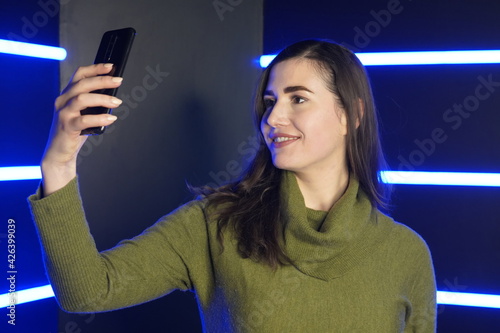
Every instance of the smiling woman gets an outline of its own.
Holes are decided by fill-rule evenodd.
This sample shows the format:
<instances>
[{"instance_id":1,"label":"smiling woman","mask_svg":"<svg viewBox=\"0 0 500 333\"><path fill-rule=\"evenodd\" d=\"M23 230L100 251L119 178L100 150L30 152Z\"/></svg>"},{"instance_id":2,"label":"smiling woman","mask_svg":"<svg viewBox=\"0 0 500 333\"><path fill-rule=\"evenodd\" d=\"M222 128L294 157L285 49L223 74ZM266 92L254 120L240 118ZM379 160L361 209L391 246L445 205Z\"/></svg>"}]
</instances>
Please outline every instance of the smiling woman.
<instances>
[{"instance_id":1,"label":"smiling woman","mask_svg":"<svg viewBox=\"0 0 500 333\"><path fill-rule=\"evenodd\" d=\"M281 52L264 72L256 95L254 119L260 142L259 150L249 167L237 181L216 188L204 187L195 190L202 196L166 216L135 238L121 242L117 247L98 254L87 226L78 187L74 157L81 144L80 130L87 125L78 111L90 105L110 102L102 96L78 97L103 87L117 85L111 79L95 80L96 75L109 71L102 65L83 67L77 71L68 89L58 99L54 133L49 142L42 166L43 182L37 194L30 199L55 294L62 308L74 312L106 311L131 306L157 298L177 289L195 291L207 332L431 332L435 331L436 295L433 267L427 244L413 231L380 212L387 202L384 185L379 178L379 170L384 163L378 137L377 120L369 83L363 67L352 52L336 44L323 41L304 41L292 45ZM93 125L105 125L114 120L96 118ZM81 104L70 103L77 98Z\"/></svg>"},{"instance_id":2,"label":"smiling woman","mask_svg":"<svg viewBox=\"0 0 500 333\"><path fill-rule=\"evenodd\" d=\"M325 41L308 40L291 45L278 54L265 70L258 86L255 100L254 121L262 134L260 148L252 165L238 182L215 189L205 189L201 192L207 196L209 206L217 207L219 241L223 239L224 231L228 226L235 231L239 251L243 258L252 258L277 269L290 264L308 276L328 280L339 277L332 285L342 280L348 284L343 287L347 298L356 297L368 284L375 283L379 291L389 287L386 281L393 281L398 286L385 296L355 301L343 301L360 310L363 306L362 302L379 307L379 303L394 304L383 309L384 314L376 320L365 313L358 318L357 324L347 324L356 317L345 312L340 315L330 307L331 313L337 313L337 318L323 321L320 331L331 330L335 327L342 331L362 330L369 331L402 331L433 332L435 328L435 284L432 264L427 246L415 232L383 215L379 210L388 207L389 190L379 177L379 171L386 169L378 133L377 117L370 86L364 67L353 53L340 45ZM402 263L400 255L403 239L408 239L405 249L420 259ZM350 278L356 280L362 276L374 278L363 287L347 282ZM326 293L316 300L321 305L331 304L335 291L330 294ZM380 269L377 274L359 269L362 262ZM374 277L380 272L398 271L394 276L382 272L379 282ZM407 294L408 287L420 289L416 295ZM401 299L409 300L403 307L397 306ZM304 291L307 295L311 291L305 287ZM384 244L382 250L375 244Z\"/></svg>"}]
</instances>

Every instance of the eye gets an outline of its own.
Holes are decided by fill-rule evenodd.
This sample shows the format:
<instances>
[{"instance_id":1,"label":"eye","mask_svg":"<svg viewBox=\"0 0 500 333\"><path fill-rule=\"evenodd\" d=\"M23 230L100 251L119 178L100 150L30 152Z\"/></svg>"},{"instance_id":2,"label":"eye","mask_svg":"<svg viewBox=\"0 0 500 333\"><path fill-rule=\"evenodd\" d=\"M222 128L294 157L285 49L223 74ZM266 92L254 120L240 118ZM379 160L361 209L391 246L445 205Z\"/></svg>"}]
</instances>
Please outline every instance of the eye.
<instances>
[{"instance_id":1,"label":"eye","mask_svg":"<svg viewBox=\"0 0 500 333\"><path fill-rule=\"evenodd\" d=\"M297 104L301 104L305 102L306 100L306 99L299 96L293 96L291 100L292 100L292 103Z\"/></svg>"},{"instance_id":2,"label":"eye","mask_svg":"<svg viewBox=\"0 0 500 333\"><path fill-rule=\"evenodd\" d=\"M271 108L275 105L276 101L273 98L265 97L263 100L264 105L266 109L270 109Z\"/></svg>"}]
</instances>

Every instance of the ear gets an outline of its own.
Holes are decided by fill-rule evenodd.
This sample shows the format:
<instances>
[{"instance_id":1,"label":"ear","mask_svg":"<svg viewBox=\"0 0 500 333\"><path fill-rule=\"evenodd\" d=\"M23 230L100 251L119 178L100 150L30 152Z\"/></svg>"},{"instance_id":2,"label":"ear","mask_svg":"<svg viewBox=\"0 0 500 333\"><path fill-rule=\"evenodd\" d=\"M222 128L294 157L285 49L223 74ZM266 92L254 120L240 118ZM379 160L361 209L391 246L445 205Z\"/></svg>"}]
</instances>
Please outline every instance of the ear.
<instances>
[{"instance_id":1,"label":"ear","mask_svg":"<svg viewBox=\"0 0 500 333\"><path fill-rule=\"evenodd\" d=\"M363 101L359 98L358 99L358 106L360 114L360 118L357 118L356 121L356 128L358 128L360 124L360 120L364 117L365 106Z\"/></svg>"},{"instance_id":2,"label":"ear","mask_svg":"<svg viewBox=\"0 0 500 333\"><path fill-rule=\"evenodd\" d=\"M341 127L341 135L346 136L348 131L348 127L347 120L346 111L344 110L342 110L339 118Z\"/></svg>"}]
</instances>

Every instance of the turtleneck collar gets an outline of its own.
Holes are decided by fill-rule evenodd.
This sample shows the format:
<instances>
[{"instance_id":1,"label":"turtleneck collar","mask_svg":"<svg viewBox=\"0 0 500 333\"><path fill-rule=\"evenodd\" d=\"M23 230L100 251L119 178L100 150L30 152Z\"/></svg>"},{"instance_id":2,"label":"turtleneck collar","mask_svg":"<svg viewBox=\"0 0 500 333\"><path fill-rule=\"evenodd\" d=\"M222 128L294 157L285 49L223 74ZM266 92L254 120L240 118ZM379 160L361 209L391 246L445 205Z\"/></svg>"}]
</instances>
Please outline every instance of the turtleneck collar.
<instances>
[{"instance_id":1,"label":"turtleneck collar","mask_svg":"<svg viewBox=\"0 0 500 333\"><path fill-rule=\"evenodd\" d=\"M295 176L292 172L285 171L282 176L281 189L282 198L287 217L287 226L285 232L285 249L294 266L305 274L324 280L330 280L341 276L368 258L375 246L382 241L390 225L386 223L381 224L377 223L378 217L384 216L373 208L368 198L359 186L358 180L351 175L348 187L343 195L323 218L320 212L306 208L304 200Z\"/></svg>"}]
</instances>

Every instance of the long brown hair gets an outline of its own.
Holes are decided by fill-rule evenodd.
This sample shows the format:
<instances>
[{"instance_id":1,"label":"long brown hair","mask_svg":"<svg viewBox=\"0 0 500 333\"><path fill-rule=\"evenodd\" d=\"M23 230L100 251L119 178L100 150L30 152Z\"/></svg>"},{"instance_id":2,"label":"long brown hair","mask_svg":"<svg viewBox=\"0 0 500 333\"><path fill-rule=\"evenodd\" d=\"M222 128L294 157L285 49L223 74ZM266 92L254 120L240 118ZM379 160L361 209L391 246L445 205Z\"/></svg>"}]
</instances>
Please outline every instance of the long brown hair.
<instances>
[{"instance_id":1,"label":"long brown hair","mask_svg":"<svg viewBox=\"0 0 500 333\"><path fill-rule=\"evenodd\" d=\"M316 40L306 40L291 45L280 52L263 72L255 95L253 119L258 133L260 132L260 124L266 109L263 99L263 95L267 85L270 73L276 64L292 58L301 58L310 60L316 65L328 88L338 99L346 114L348 130L346 143L348 167L350 174L358 179L362 189L367 195L374 207L386 210L389 199L389 190L379 178L379 171L386 168L378 134L378 121L368 77L363 66L355 55L344 47L332 42ZM222 245L223 239L223 231L228 227L233 228L238 242L238 250L243 258L251 258L269 264L272 268L289 261L282 245L283 232L287 222L280 199L280 189L281 171L272 164L270 153L260 133L260 146L255 157L247 169L238 180L218 188L204 187L197 189L197 193L205 196L208 202L208 206L214 208L216 218L218 225L218 238Z\"/></svg>"}]
</instances>

